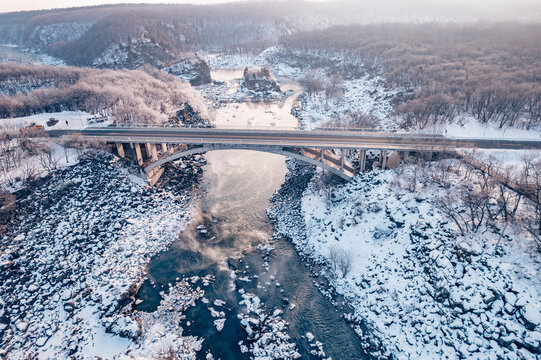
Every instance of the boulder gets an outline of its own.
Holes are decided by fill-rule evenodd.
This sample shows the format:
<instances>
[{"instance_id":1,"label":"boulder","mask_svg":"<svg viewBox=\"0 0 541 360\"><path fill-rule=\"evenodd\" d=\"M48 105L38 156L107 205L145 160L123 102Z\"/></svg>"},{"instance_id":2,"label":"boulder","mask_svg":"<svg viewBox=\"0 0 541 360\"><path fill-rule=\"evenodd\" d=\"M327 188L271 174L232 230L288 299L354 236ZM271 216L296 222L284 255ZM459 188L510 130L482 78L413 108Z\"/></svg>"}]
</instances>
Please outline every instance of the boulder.
<instances>
[{"instance_id":1,"label":"boulder","mask_svg":"<svg viewBox=\"0 0 541 360\"><path fill-rule=\"evenodd\" d=\"M16 326L18 330L22 332L26 332L26 331L28 328L29 324L26 322L23 321L19 322Z\"/></svg>"},{"instance_id":2,"label":"boulder","mask_svg":"<svg viewBox=\"0 0 541 360\"><path fill-rule=\"evenodd\" d=\"M541 325L541 304L536 304L528 303L521 309L520 313L520 317L523 321L525 326L530 330L533 330Z\"/></svg>"}]
</instances>

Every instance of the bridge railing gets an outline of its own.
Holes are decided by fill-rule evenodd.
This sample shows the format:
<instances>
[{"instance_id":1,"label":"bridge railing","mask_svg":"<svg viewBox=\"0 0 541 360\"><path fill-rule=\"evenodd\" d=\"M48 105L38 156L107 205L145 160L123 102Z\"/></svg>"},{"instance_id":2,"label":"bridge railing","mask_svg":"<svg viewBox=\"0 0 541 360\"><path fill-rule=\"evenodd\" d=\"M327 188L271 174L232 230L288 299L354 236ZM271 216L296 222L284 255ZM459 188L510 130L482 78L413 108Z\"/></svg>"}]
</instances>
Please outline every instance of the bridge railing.
<instances>
[{"instance_id":1,"label":"bridge railing","mask_svg":"<svg viewBox=\"0 0 541 360\"><path fill-rule=\"evenodd\" d=\"M188 125L160 124L137 124L114 124L109 126L120 128L155 128L202 129L214 128L218 129L243 130L264 130L287 131L305 131L309 132L312 131L345 132L367 132L374 133L381 132L381 130L370 128L360 128L338 127L304 127L300 125L298 126L256 126L226 125L212 126Z\"/></svg>"},{"instance_id":2,"label":"bridge railing","mask_svg":"<svg viewBox=\"0 0 541 360\"><path fill-rule=\"evenodd\" d=\"M179 126L174 124L159 124L137 123L127 124L119 123L115 123L108 126L110 127L123 128L188 128L199 128L203 129L208 128L215 128L212 126L208 126L194 125L184 124L183 126Z\"/></svg>"}]
</instances>

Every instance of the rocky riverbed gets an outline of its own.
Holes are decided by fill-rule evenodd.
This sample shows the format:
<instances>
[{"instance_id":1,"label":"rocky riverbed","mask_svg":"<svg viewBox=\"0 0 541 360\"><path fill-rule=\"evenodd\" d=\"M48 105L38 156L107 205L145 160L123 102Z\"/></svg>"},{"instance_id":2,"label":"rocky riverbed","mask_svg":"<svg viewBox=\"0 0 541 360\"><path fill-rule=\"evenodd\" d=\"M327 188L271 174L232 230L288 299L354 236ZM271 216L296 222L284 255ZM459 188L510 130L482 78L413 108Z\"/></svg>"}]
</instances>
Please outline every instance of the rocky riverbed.
<instances>
[{"instance_id":1,"label":"rocky riverbed","mask_svg":"<svg viewBox=\"0 0 541 360\"><path fill-rule=\"evenodd\" d=\"M413 193L395 186L396 173L389 171L359 175L349 183L337 186L321 185L325 178L318 174L310 182L310 171L290 162L290 173L284 186L273 198L273 208L268 212L276 224L277 236L287 236L309 262L322 265L322 271L316 268L315 276L324 275L338 292L344 295L355 310L353 315L346 315L363 341L365 350L377 357L413 359L423 358L538 359L541 352L541 312L539 275L541 267L538 257L527 245L527 240L515 234L501 236L494 228L465 237L458 236L451 225L434 207L432 203L440 190L432 183ZM331 271L330 252L333 248L345 249L352 257L352 270L345 275ZM459 184L460 176L452 179Z\"/></svg>"},{"instance_id":2,"label":"rocky riverbed","mask_svg":"<svg viewBox=\"0 0 541 360\"><path fill-rule=\"evenodd\" d=\"M123 308L132 302L132 296L144 279L146 266L151 257L169 246L190 220L191 210L192 188L196 187L204 161L200 158L189 159L180 164L184 169L180 178L173 178L162 189L148 189L133 182L125 167L110 155L102 154L48 176L37 184L17 192L17 214L8 231L0 240L0 355L12 358L43 358L94 357L111 358L143 345L135 342L137 338L145 339L143 321L123 312ZM200 294L180 284L177 291L186 295L176 298L186 302ZM194 348L178 346L172 350L193 355Z\"/></svg>"}]
</instances>

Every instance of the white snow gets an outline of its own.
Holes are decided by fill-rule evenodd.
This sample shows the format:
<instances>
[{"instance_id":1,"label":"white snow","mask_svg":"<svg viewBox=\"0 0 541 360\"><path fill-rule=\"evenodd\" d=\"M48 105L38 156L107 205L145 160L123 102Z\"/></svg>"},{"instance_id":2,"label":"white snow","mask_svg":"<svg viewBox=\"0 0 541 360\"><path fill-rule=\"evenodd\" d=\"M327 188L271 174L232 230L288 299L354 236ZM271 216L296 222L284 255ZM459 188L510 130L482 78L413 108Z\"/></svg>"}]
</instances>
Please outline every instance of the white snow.
<instances>
[{"instance_id":1,"label":"white snow","mask_svg":"<svg viewBox=\"0 0 541 360\"><path fill-rule=\"evenodd\" d=\"M540 350L535 340L539 333L541 298L541 263L534 250L536 246L516 228L508 241L499 242L500 236L490 231L480 232L464 238L457 236L455 228L431 204L441 189L429 184L412 193L392 185L395 175L392 171L357 176L353 181L332 190L332 202L313 182L302 197L302 214L307 236L298 235L299 224L290 220L279 221L277 231L292 238L298 250L318 262L328 263L330 249L338 247L352 256L352 269L343 279L341 273L332 274L328 268L324 273L333 283L339 293L344 295L356 310L353 318L363 322L370 328L368 334L356 325L356 331L365 342L381 341L382 347L370 350L376 354L393 355L398 358L458 358L463 356L481 359L491 359L499 355L511 359L518 349L523 359L535 359L535 349ZM451 181L457 184L464 180L455 176ZM457 249L462 249L468 260L460 256Z\"/></svg>"},{"instance_id":2,"label":"white snow","mask_svg":"<svg viewBox=\"0 0 541 360\"><path fill-rule=\"evenodd\" d=\"M217 330L220 332L223 330L226 319L224 318L220 319L214 320L214 324Z\"/></svg>"},{"instance_id":3,"label":"white snow","mask_svg":"<svg viewBox=\"0 0 541 360\"><path fill-rule=\"evenodd\" d=\"M96 116L89 113L81 111L62 111L64 112L46 113L36 114L34 115L9 119L0 120L2 124L12 123L17 128L28 126L33 123L43 126L45 131L52 130L76 130L92 126L92 127L101 126L106 126L112 123L112 120L100 123L89 124L88 119ZM57 124L49 128L46 123L50 118L54 118L60 121Z\"/></svg>"},{"instance_id":4,"label":"white snow","mask_svg":"<svg viewBox=\"0 0 541 360\"><path fill-rule=\"evenodd\" d=\"M144 189L132 184L111 158L79 164L67 172L54 172L51 180L28 195L33 203L20 208L22 215L10 238L2 237L3 250L0 254L0 265L9 267L14 265L28 276L28 287L14 287L12 280L0 282L3 294L16 294L25 308L11 305L8 313L0 312L13 319L13 325L5 329L5 344L10 350L10 358L22 358L24 354L33 351L38 359L68 359L70 349L75 349L79 358L117 358L131 350L127 359L156 352L164 346L172 346L179 355L194 356L200 345L200 340L190 337L183 337L178 322L165 311L158 311L146 319L142 313L125 313L116 308L121 298L144 279L145 267L151 257L169 246L189 221L192 209L186 193L145 193ZM178 316L202 294L194 292L182 281L165 296L164 306L176 308ZM158 333L148 322L159 322L169 334L161 341L157 341ZM13 261L8 261L14 251L21 251L22 255ZM13 295L6 298L2 294L0 303L5 299L11 304ZM135 340L141 330L141 340ZM9 276L2 270L1 276Z\"/></svg>"},{"instance_id":5,"label":"white snow","mask_svg":"<svg viewBox=\"0 0 541 360\"><path fill-rule=\"evenodd\" d=\"M297 359L302 356L297 352L295 344L290 341L290 337L287 333L287 324L281 317L283 311L276 309L271 314L267 314L260 299L256 295L249 293L242 293L243 300L238 304L246 306L246 315L238 314L241 325L247 334L249 342L249 349L255 359ZM241 344L241 351L247 350L245 346Z\"/></svg>"},{"instance_id":6,"label":"white snow","mask_svg":"<svg viewBox=\"0 0 541 360\"><path fill-rule=\"evenodd\" d=\"M455 122L446 125L443 129L442 133L448 137L463 138L476 138L499 139L513 139L536 140L541 140L541 131L538 129L521 129L507 126L501 129L494 123L489 123L483 124L472 116L463 116L455 118Z\"/></svg>"}]
</instances>

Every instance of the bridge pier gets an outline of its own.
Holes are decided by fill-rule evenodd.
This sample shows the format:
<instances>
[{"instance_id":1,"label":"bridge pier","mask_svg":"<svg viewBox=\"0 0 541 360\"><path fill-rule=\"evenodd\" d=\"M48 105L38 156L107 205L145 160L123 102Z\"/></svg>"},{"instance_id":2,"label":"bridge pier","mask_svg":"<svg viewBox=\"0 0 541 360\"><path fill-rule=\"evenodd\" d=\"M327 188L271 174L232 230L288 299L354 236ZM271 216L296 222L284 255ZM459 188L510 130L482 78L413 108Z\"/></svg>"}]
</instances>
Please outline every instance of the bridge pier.
<instances>
[{"instance_id":1,"label":"bridge pier","mask_svg":"<svg viewBox=\"0 0 541 360\"><path fill-rule=\"evenodd\" d=\"M359 165L361 173L362 172L364 172L366 167L366 149L361 149L360 152Z\"/></svg>"},{"instance_id":2,"label":"bridge pier","mask_svg":"<svg viewBox=\"0 0 541 360\"><path fill-rule=\"evenodd\" d=\"M137 162L139 166L142 166L143 164L143 159L141 151L140 144L139 143L135 143L135 149Z\"/></svg>"},{"instance_id":3,"label":"bridge pier","mask_svg":"<svg viewBox=\"0 0 541 360\"><path fill-rule=\"evenodd\" d=\"M145 143L146 156L148 158L146 159L151 158L151 143Z\"/></svg>"},{"instance_id":4,"label":"bridge pier","mask_svg":"<svg viewBox=\"0 0 541 360\"><path fill-rule=\"evenodd\" d=\"M162 143L161 146L162 152L165 156L168 152L168 150L167 143Z\"/></svg>"},{"instance_id":5,"label":"bridge pier","mask_svg":"<svg viewBox=\"0 0 541 360\"><path fill-rule=\"evenodd\" d=\"M150 153L153 162L154 161L158 161L158 157L156 144L151 144L150 147L151 152Z\"/></svg>"},{"instance_id":6,"label":"bridge pier","mask_svg":"<svg viewBox=\"0 0 541 360\"><path fill-rule=\"evenodd\" d=\"M118 143L117 141L116 146L118 155L123 159L125 159L125 153L124 148L122 143Z\"/></svg>"},{"instance_id":7,"label":"bridge pier","mask_svg":"<svg viewBox=\"0 0 541 360\"><path fill-rule=\"evenodd\" d=\"M387 150L382 150L381 153L382 161L382 165L381 170L384 170L386 166L387 160Z\"/></svg>"}]
</instances>

